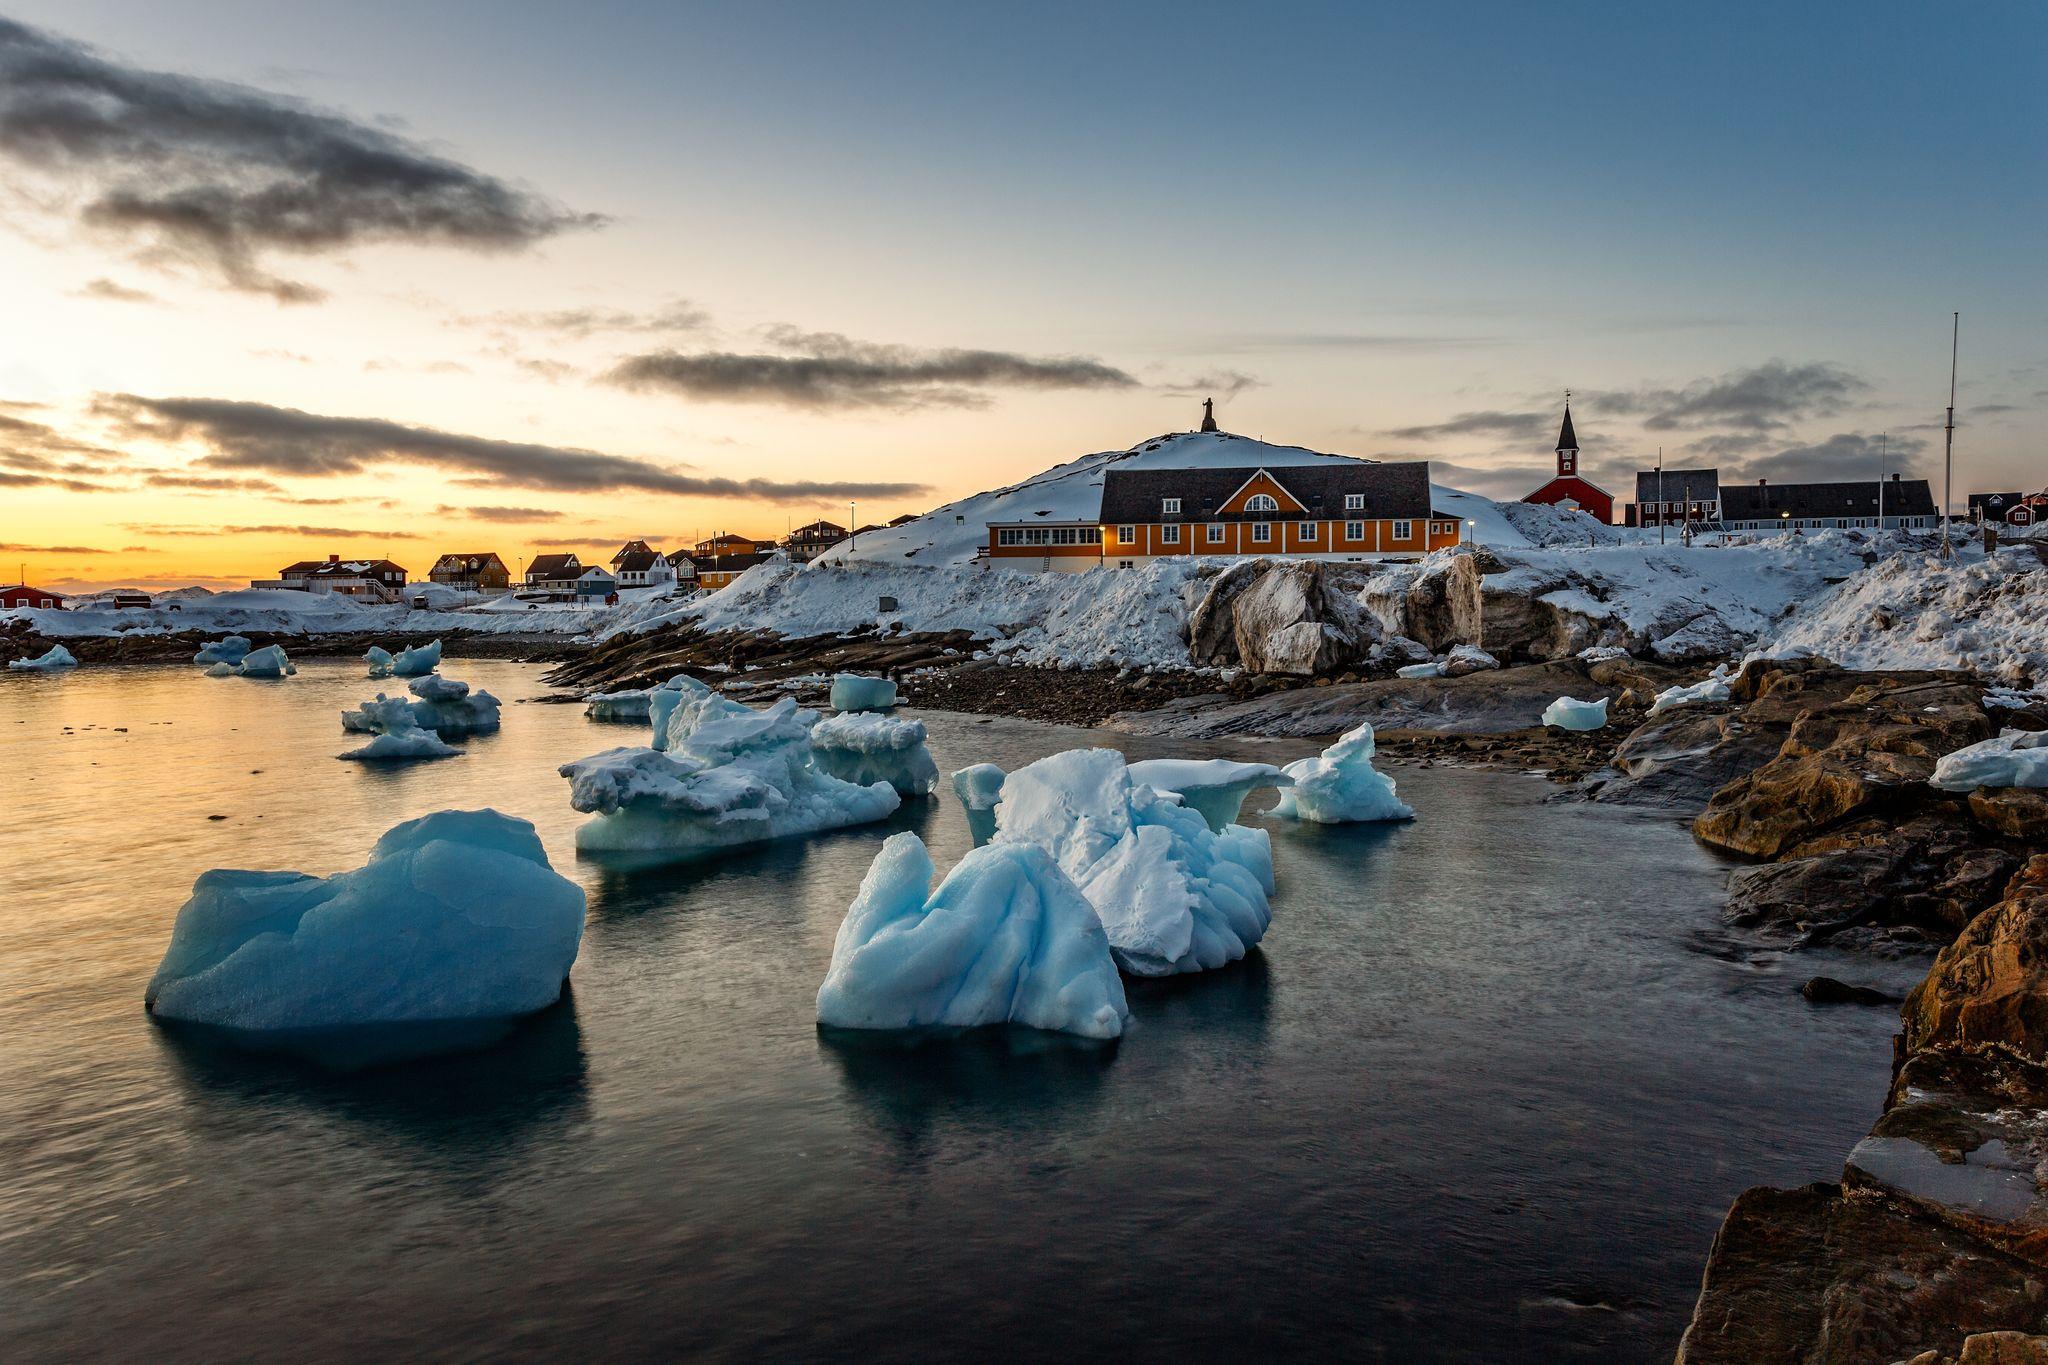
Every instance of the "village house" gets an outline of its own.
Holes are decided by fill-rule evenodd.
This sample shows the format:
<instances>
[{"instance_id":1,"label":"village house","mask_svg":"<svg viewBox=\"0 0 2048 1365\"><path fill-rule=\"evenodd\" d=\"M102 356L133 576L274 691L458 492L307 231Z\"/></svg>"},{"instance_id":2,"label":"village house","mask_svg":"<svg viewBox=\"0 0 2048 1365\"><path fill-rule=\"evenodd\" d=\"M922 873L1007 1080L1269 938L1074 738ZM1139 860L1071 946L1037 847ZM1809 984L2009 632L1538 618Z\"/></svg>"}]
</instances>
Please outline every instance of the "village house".
<instances>
[{"instance_id":1,"label":"village house","mask_svg":"<svg viewBox=\"0 0 2048 1365\"><path fill-rule=\"evenodd\" d=\"M1967 503L1970 521L1980 525L2002 525L2017 528L2032 526L2048 518L2048 490L2027 496L2018 492L2002 493L1998 492L1969 494Z\"/></svg>"},{"instance_id":2,"label":"village house","mask_svg":"<svg viewBox=\"0 0 2048 1365\"><path fill-rule=\"evenodd\" d=\"M697 542L692 549L692 555L700 561L712 557L739 554L761 554L776 549L776 543L771 540L759 540L727 533L721 533Z\"/></svg>"},{"instance_id":3,"label":"village house","mask_svg":"<svg viewBox=\"0 0 2048 1365\"><path fill-rule=\"evenodd\" d=\"M583 567L570 586L570 592L578 602L614 599L620 585L618 577L604 567L592 565Z\"/></svg>"},{"instance_id":4,"label":"village house","mask_svg":"<svg viewBox=\"0 0 2048 1365\"><path fill-rule=\"evenodd\" d=\"M1636 478L1636 501L1625 509L1625 523L1630 526L1690 526L1694 531L1719 529L1721 513L1719 472L1717 468L1638 471Z\"/></svg>"},{"instance_id":5,"label":"village house","mask_svg":"<svg viewBox=\"0 0 2048 1365\"><path fill-rule=\"evenodd\" d=\"M750 552L721 554L709 557L699 557L696 562L697 584L706 591L715 591L726 586L747 570L774 557L773 551Z\"/></svg>"},{"instance_id":6,"label":"village house","mask_svg":"<svg viewBox=\"0 0 2048 1365\"><path fill-rule=\"evenodd\" d=\"M277 590L295 590L360 598L382 602L398 602L408 579L406 569L387 559L343 561L338 554L330 554L325 561L298 561L281 569L274 580L252 580L252 589Z\"/></svg>"},{"instance_id":7,"label":"village house","mask_svg":"<svg viewBox=\"0 0 2048 1365\"><path fill-rule=\"evenodd\" d=\"M528 565L523 576L523 584L528 589L567 593L573 590L574 583L584 570L577 555L571 552L538 555Z\"/></svg>"},{"instance_id":8,"label":"village house","mask_svg":"<svg viewBox=\"0 0 2048 1365\"><path fill-rule=\"evenodd\" d=\"M1731 532L1783 533L1827 529L1926 529L1938 526L1937 511L1926 479L1905 480L1895 473L1887 480L1772 485L1760 479L1755 486L1738 485L1720 491L1722 528Z\"/></svg>"},{"instance_id":9,"label":"village house","mask_svg":"<svg viewBox=\"0 0 2048 1365\"><path fill-rule=\"evenodd\" d=\"M36 608L65 610L65 600L62 595L52 591L33 587L23 584L0 587L0 609Z\"/></svg>"},{"instance_id":10,"label":"village house","mask_svg":"<svg viewBox=\"0 0 2048 1365\"><path fill-rule=\"evenodd\" d=\"M497 554L489 552L442 554L430 569L429 580L433 583L482 595L501 594L510 588L510 572Z\"/></svg>"},{"instance_id":11,"label":"village house","mask_svg":"<svg viewBox=\"0 0 2048 1365\"><path fill-rule=\"evenodd\" d=\"M675 581L675 572L666 557L643 540L627 542L612 558L611 566L619 587L643 587L668 585Z\"/></svg>"},{"instance_id":12,"label":"village house","mask_svg":"<svg viewBox=\"0 0 2048 1365\"><path fill-rule=\"evenodd\" d=\"M849 532L847 528L831 521L821 519L792 530L782 543L782 547L794 562L807 562L831 547L847 539Z\"/></svg>"},{"instance_id":13,"label":"village house","mask_svg":"<svg viewBox=\"0 0 2048 1365\"><path fill-rule=\"evenodd\" d=\"M1579 472L1579 449L1569 405L1568 391L1556 452L1556 472L1552 479L1521 500L1526 503L1552 505L1585 512L1604 524L1612 524L1614 500L1611 494L1585 478Z\"/></svg>"},{"instance_id":14,"label":"village house","mask_svg":"<svg viewBox=\"0 0 2048 1365\"><path fill-rule=\"evenodd\" d=\"M698 576L697 566L689 550L680 549L669 553L664 557L672 572L679 587L696 587Z\"/></svg>"}]
</instances>

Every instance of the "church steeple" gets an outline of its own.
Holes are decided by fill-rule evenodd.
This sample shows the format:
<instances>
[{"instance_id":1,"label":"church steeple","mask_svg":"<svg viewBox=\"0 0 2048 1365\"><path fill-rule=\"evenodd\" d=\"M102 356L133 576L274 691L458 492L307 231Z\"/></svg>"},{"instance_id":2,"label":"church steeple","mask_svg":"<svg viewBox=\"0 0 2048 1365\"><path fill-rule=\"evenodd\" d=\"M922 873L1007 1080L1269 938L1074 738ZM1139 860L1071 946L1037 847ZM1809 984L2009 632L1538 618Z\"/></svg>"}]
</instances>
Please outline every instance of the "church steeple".
<instances>
[{"instance_id":1,"label":"church steeple","mask_svg":"<svg viewBox=\"0 0 2048 1365\"><path fill-rule=\"evenodd\" d=\"M1218 426L1213 414L1213 398L1204 399L1204 415L1199 430L1203 432L1215 432L1219 430Z\"/></svg>"},{"instance_id":2,"label":"church steeple","mask_svg":"<svg viewBox=\"0 0 2048 1365\"><path fill-rule=\"evenodd\" d=\"M1569 405L1570 391L1566 390L1565 407L1556 450L1557 458L1557 470L1559 475L1575 475L1579 449Z\"/></svg>"}]
</instances>

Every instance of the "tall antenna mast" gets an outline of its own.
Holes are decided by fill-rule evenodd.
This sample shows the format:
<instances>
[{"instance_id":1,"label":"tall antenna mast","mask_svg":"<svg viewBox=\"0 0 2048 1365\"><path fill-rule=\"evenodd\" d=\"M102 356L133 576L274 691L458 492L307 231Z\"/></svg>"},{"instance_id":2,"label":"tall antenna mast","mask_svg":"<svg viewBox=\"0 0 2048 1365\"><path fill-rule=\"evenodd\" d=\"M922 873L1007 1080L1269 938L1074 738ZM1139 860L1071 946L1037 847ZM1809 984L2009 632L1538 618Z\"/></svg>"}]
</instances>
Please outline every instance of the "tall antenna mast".
<instances>
[{"instance_id":1,"label":"tall antenna mast","mask_svg":"<svg viewBox=\"0 0 2048 1365\"><path fill-rule=\"evenodd\" d=\"M1952 554L1950 535L1949 516L1952 503L1954 410L1955 404L1957 355L1959 340L1959 310L1952 317L1951 386L1945 426L1945 453L1944 494L1941 512L1941 551L1944 556Z\"/></svg>"}]
</instances>

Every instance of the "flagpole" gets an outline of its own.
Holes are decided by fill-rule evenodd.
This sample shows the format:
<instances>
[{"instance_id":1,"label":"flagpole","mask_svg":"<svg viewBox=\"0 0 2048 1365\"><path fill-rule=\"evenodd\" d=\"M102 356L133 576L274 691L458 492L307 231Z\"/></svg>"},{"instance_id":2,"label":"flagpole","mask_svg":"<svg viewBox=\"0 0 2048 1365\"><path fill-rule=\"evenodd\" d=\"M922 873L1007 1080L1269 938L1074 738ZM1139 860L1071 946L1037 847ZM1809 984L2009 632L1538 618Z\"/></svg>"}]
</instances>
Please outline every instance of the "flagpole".
<instances>
[{"instance_id":1,"label":"flagpole","mask_svg":"<svg viewBox=\"0 0 2048 1365\"><path fill-rule=\"evenodd\" d=\"M1957 355L1959 340L1959 310L1952 317L1951 386L1945 426L1945 455L1944 492L1941 521L1942 528L1941 551L1944 556L1952 555L1949 518L1952 505L1954 413L1955 403Z\"/></svg>"}]
</instances>

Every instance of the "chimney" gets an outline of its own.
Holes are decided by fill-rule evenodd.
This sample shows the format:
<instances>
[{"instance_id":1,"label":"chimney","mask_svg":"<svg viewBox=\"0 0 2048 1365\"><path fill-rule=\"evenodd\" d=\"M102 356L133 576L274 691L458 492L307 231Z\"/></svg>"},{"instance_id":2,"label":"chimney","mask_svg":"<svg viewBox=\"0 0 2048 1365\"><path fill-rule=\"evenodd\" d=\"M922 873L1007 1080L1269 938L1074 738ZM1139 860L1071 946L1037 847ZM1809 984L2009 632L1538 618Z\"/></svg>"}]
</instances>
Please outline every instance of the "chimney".
<instances>
[{"instance_id":1,"label":"chimney","mask_svg":"<svg viewBox=\"0 0 2048 1365\"><path fill-rule=\"evenodd\" d=\"M1896 483L1901 481L1901 473L1895 472L1890 475L1892 481Z\"/></svg>"},{"instance_id":2,"label":"chimney","mask_svg":"<svg viewBox=\"0 0 2048 1365\"><path fill-rule=\"evenodd\" d=\"M1758 487L1763 488L1767 486L1767 480L1760 478L1758 481Z\"/></svg>"},{"instance_id":3,"label":"chimney","mask_svg":"<svg viewBox=\"0 0 2048 1365\"><path fill-rule=\"evenodd\" d=\"M338 554L330 553L327 558L329 563L339 563L339 558Z\"/></svg>"}]
</instances>

